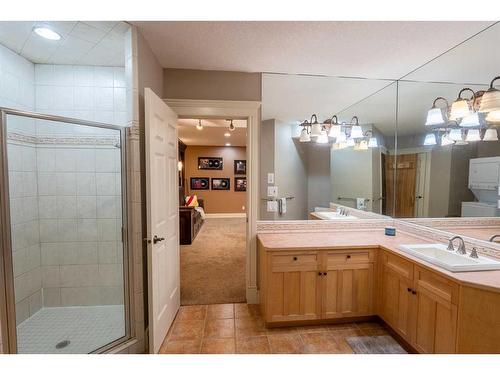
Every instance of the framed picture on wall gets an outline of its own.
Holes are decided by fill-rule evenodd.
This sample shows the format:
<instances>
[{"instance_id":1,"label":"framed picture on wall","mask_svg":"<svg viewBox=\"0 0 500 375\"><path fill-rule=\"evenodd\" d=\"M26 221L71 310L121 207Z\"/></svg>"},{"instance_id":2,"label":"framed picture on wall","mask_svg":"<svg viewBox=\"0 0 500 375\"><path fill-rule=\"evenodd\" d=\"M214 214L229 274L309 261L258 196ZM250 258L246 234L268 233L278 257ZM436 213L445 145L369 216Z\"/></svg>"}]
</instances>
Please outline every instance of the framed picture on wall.
<instances>
[{"instance_id":1,"label":"framed picture on wall","mask_svg":"<svg viewBox=\"0 0 500 375\"><path fill-rule=\"evenodd\" d=\"M190 186L191 190L209 190L209 177L191 177L190 180Z\"/></svg>"},{"instance_id":2,"label":"framed picture on wall","mask_svg":"<svg viewBox=\"0 0 500 375\"><path fill-rule=\"evenodd\" d=\"M198 157L198 169L201 170L222 170L223 168L223 158L221 157Z\"/></svg>"},{"instance_id":3,"label":"framed picture on wall","mask_svg":"<svg viewBox=\"0 0 500 375\"><path fill-rule=\"evenodd\" d=\"M230 190L230 179L228 178L212 178L211 181L212 186L212 190Z\"/></svg>"},{"instance_id":4,"label":"framed picture on wall","mask_svg":"<svg viewBox=\"0 0 500 375\"><path fill-rule=\"evenodd\" d=\"M235 180L234 185L234 191L237 192L246 192L247 186L247 181L246 177L235 177L234 180Z\"/></svg>"},{"instance_id":5,"label":"framed picture on wall","mask_svg":"<svg viewBox=\"0 0 500 375\"><path fill-rule=\"evenodd\" d=\"M237 175L246 175L246 160L234 160L234 174Z\"/></svg>"}]
</instances>

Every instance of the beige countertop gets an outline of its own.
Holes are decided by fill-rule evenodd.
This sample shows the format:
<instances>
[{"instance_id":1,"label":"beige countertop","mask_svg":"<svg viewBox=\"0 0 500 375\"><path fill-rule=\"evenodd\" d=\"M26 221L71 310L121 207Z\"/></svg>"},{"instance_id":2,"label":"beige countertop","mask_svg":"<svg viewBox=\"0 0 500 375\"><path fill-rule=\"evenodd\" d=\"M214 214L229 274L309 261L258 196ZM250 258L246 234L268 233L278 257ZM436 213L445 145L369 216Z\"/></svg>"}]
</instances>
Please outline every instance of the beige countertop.
<instances>
[{"instance_id":1,"label":"beige countertop","mask_svg":"<svg viewBox=\"0 0 500 375\"><path fill-rule=\"evenodd\" d=\"M412 256L398 249L398 245L405 244L430 243L435 242L424 238L398 230L397 235L393 237L384 235L384 229L364 229L362 230L343 230L327 232L304 232L282 233L260 233L257 237L262 246L268 251L299 250L308 250L358 248L381 248L413 261L423 267L440 273L444 276L459 283L476 287L483 289L490 289L496 292L500 291L500 271L451 272Z\"/></svg>"}]
</instances>

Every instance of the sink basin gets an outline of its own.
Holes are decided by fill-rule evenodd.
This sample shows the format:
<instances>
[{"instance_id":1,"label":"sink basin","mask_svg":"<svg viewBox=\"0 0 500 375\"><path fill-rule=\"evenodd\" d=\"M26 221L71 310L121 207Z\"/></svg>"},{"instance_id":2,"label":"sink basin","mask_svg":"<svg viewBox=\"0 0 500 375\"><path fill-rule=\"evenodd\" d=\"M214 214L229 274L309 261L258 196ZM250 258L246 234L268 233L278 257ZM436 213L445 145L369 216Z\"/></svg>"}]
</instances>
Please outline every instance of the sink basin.
<instances>
[{"instance_id":1,"label":"sink basin","mask_svg":"<svg viewBox=\"0 0 500 375\"><path fill-rule=\"evenodd\" d=\"M333 211L315 211L314 214L324 220L334 220L353 219L357 219L357 217L350 215L345 216Z\"/></svg>"},{"instance_id":2,"label":"sink basin","mask_svg":"<svg viewBox=\"0 0 500 375\"><path fill-rule=\"evenodd\" d=\"M500 269L500 261L496 260L480 255L478 259L469 257L469 254L463 255L447 250L447 246L440 244L411 244L409 245L400 245L399 249L418 258L422 259L430 263L434 264L452 272L472 271L496 270Z\"/></svg>"}]
</instances>

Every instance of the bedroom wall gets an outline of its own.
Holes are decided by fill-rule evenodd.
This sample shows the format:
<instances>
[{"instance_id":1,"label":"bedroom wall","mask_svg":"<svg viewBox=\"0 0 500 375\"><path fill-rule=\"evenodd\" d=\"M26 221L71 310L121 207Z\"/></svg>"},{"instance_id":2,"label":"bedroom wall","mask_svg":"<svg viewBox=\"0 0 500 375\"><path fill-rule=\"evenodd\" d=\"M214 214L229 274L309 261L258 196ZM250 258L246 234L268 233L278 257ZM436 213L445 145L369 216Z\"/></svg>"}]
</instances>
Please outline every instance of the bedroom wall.
<instances>
[{"instance_id":1,"label":"bedroom wall","mask_svg":"<svg viewBox=\"0 0 500 375\"><path fill-rule=\"evenodd\" d=\"M234 160L246 160L246 147L193 146L187 146L185 154L185 173L187 190L189 194L195 194L204 200L206 214L219 213L246 213L246 192L234 192ZM221 191L207 190L190 190L190 177L230 178L230 190ZM198 157L223 157L223 170L198 170ZM237 175L244 177L244 175Z\"/></svg>"}]
</instances>

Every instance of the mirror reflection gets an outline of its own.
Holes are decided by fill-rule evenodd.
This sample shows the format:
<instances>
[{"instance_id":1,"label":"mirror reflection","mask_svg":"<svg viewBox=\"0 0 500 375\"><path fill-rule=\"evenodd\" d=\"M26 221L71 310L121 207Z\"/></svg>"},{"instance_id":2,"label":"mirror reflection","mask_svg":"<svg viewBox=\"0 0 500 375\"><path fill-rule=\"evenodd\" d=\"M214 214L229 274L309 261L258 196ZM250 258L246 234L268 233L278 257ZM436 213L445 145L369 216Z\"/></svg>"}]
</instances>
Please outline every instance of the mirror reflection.
<instances>
[{"instance_id":1,"label":"mirror reflection","mask_svg":"<svg viewBox=\"0 0 500 375\"><path fill-rule=\"evenodd\" d=\"M311 219L336 220L358 218L379 218L378 214L390 214L386 194L392 191L385 186L393 180L385 175L385 167L389 146L394 144L396 103L396 86L393 81L306 76L264 74L263 79L263 93L261 137L261 220L302 220ZM380 105L385 105L384 111L379 111Z\"/></svg>"}]
</instances>

